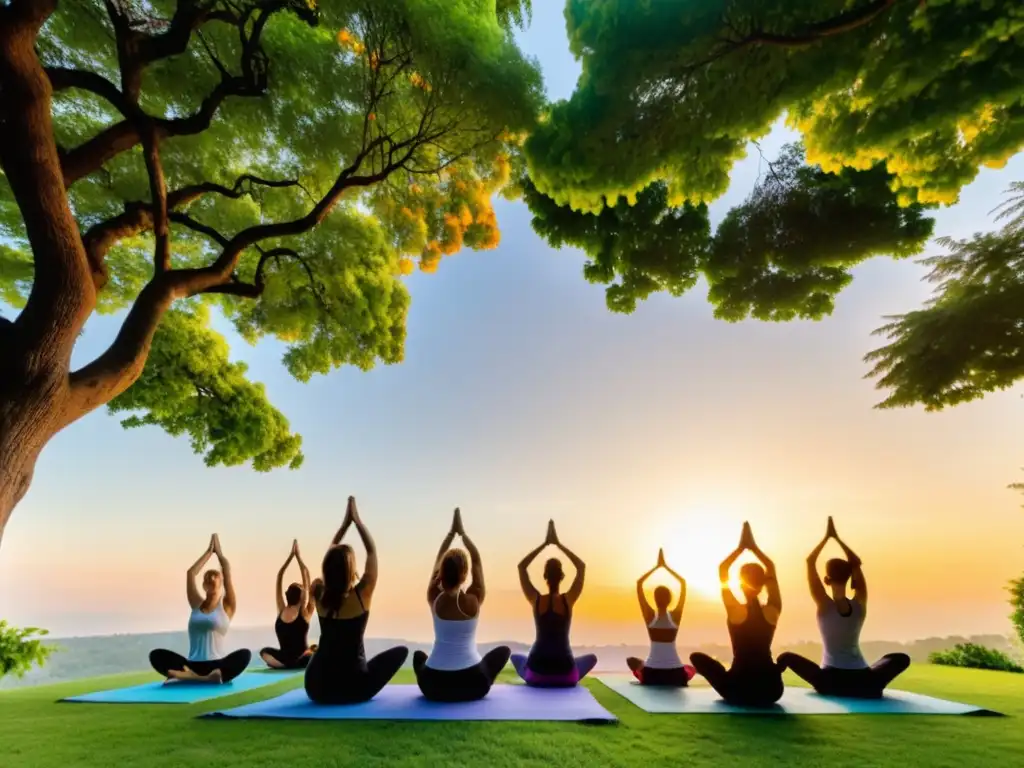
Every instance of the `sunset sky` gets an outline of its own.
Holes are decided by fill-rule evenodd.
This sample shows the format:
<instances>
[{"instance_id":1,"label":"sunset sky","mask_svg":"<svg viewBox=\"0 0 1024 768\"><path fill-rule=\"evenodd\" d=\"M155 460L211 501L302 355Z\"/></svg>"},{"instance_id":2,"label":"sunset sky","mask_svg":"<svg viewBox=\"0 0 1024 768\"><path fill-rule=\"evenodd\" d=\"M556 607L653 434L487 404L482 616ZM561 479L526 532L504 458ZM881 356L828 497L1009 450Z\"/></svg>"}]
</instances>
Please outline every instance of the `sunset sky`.
<instances>
[{"instance_id":1,"label":"sunset sky","mask_svg":"<svg viewBox=\"0 0 1024 768\"><path fill-rule=\"evenodd\" d=\"M283 345L248 346L232 336L232 348L304 438L305 465L299 472L207 469L187 444L154 428L126 431L102 410L67 429L44 450L31 491L12 516L0 549L0 615L14 623L49 627L56 636L184 629L188 614L182 575L217 531L237 576L239 626L272 625L274 576L295 537L315 567L354 494L380 548L382 574L368 634L428 640L432 629L423 595L431 562L456 505L483 554L491 595L484 609L479 637L531 640L530 609L516 591L516 562L543 539L548 518L555 518L560 536L588 563L588 581L573 630L577 642L641 642L645 636L633 593L635 579L655 562L659 545L690 584L693 610L684 615L680 642L725 638L724 615L717 601L717 563L736 545L743 520L750 520L757 540L778 565L784 605L779 638L817 638L803 559L823 535L827 515L864 561L872 596L865 639L894 639L1008 631L1005 582L1024 570L1024 498L1005 489L1024 463L1019 388L939 414L871 410L882 396L867 379L862 356L882 341L869 335L885 315L914 309L930 294L919 265L879 260L862 267L831 318L821 322L727 324L713 319L703 284L682 299L655 296L630 317L610 314L602 290L583 281L581 253L551 250L532 232L524 205L496 204L503 239L498 250L448 257L436 273L408 277L412 299L404 363L365 374L349 368L302 385L279 366ZM533 27L521 36L525 50L541 59L550 96L568 96L579 70L567 50L560 4L535 3ZM956 207L938 212L937 235L964 236L994 227L990 213L1011 181L1024 180L1024 155L1000 171L984 171ZM736 167L731 190L713 206L715 221L750 191L760 171L757 153ZM76 361L85 361L105 347L117 329L117 318L94 318L78 347ZM780 129L760 144L769 158L794 135Z\"/></svg>"}]
</instances>

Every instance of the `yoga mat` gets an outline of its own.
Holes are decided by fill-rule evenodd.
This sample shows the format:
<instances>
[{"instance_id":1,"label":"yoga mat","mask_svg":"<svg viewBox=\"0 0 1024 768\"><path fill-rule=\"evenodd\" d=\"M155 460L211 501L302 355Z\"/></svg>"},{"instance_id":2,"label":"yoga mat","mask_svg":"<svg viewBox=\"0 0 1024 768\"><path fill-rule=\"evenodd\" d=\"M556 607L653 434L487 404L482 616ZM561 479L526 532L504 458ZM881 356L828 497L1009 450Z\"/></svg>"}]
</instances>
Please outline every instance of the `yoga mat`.
<instances>
[{"instance_id":1,"label":"yoga mat","mask_svg":"<svg viewBox=\"0 0 1024 768\"><path fill-rule=\"evenodd\" d=\"M166 684L160 681L123 688L102 691L65 698L60 701L82 703L132 703L187 704L223 697L277 683L298 673L290 671L245 672L229 682L222 684L200 683L182 681Z\"/></svg>"},{"instance_id":2,"label":"yoga mat","mask_svg":"<svg viewBox=\"0 0 1024 768\"><path fill-rule=\"evenodd\" d=\"M809 688L787 687L782 698L775 707L767 708L749 708L735 707L725 703L711 687L702 685L688 688L663 688L639 685L631 675L596 675L602 683L647 713L704 714L728 713L740 714L824 715L829 714L917 714L940 715L1000 715L995 712L974 706L901 691L886 691L884 698L877 700L847 699L821 696Z\"/></svg>"},{"instance_id":3,"label":"yoga mat","mask_svg":"<svg viewBox=\"0 0 1024 768\"><path fill-rule=\"evenodd\" d=\"M600 705L586 688L550 689L531 688L524 685L496 684L482 701L460 703L439 703L425 700L417 685L387 685L372 701L350 705L317 705L310 701L302 687L271 699L221 711L206 713L202 717L307 719L340 720L473 720L614 722L617 718Z\"/></svg>"}]
</instances>

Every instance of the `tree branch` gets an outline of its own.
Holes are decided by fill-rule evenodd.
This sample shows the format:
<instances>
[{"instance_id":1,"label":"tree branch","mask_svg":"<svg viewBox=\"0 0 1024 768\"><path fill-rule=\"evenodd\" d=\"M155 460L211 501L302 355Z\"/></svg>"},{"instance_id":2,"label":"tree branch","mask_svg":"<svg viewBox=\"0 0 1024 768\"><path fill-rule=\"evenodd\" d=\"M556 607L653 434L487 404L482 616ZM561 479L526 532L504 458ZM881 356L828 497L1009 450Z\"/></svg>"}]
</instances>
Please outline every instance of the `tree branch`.
<instances>
[{"instance_id":1,"label":"tree branch","mask_svg":"<svg viewBox=\"0 0 1024 768\"><path fill-rule=\"evenodd\" d=\"M752 44L766 44L793 47L805 46L827 38L851 31L869 23L896 4L900 0L874 0L865 5L853 8L827 20L807 26L803 33L792 35L778 35L761 32L756 32L737 42L741 47Z\"/></svg>"},{"instance_id":2,"label":"tree branch","mask_svg":"<svg viewBox=\"0 0 1024 768\"><path fill-rule=\"evenodd\" d=\"M389 138L381 136L367 144L349 166L341 171L333 186L313 207L304 217L290 221L256 225L241 231L230 240L213 266L226 275L231 273L240 255L246 248L266 239L297 235L312 229L323 219L347 189L372 185L384 179L402 163L397 163L386 167L376 174L358 177L354 175L368 156L379 146L387 142ZM401 162L405 161L415 150L415 145L406 155ZM408 145L413 140L407 140L395 147Z\"/></svg>"},{"instance_id":3,"label":"tree branch","mask_svg":"<svg viewBox=\"0 0 1024 768\"><path fill-rule=\"evenodd\" d=\"M88 141L64 153L62 163L65 187L69 186L140 142L139 123L152 119L158 130L158 140L171 136L195 135L208 129L221 105L229 97L259 97L265 93L267 85L267 60L260 47L261 35L266 23L273 14L288 7L286 0L266 0L258 9L260 14L250 35L245 32L245 24L251 14L258 11L255 6L242 15L201 8L196 1L180 3L168 31L158 36L150 36L133 29L111 0L105 0L117 34L118 56L122 74L122 87L119 102L114 102L126 119L108 127ZM243 47L241 64L242 76L229 75L222 70L222 79L202 103L197 112L186 117L172 119L147 117L137 105L139 85L144 68L155 61L185 51L192 32L204 23L213 19L238 25ZM102 85L90 77L93 92ZM114 96L109 87L103 86L104 95ZM82 73L81 82L89 78L89 73ZM70 77L65 73L58 73L58 79ZM130 106L130 111L120 107Z\"/></svg>"},{"instance_id":4,"label":"tree branch","mask_svg":"<svg viewBox=\"0 0 1024 768\"><path fill-rule=\"evenodd\" d=\"M93 72L60 67L46 67L45 71L50 81L53 91L57 92L73 88L88 91L102 97L118 110L121 114L127 116L130 110L121 91L112 83L101 75Z\"/></svg>"},{"instance_id":5,"label":"tree branch","mask_svg":"<svg viewBox=\"0 0 1024 768\"><path fill-rule=\"evenodd\" d=\"M154 247L154 268L157 273L168 272L171 266L167 192L161 159L159 155L159 141L156 129L150 124L145 132L143 138L144 153L147 171L149 177L153 211L152 216L155 242Z\"/></svg>"},{"instance_id":6,"label":"tree branch","mask_svg":"<svg viewBox=\"0 0 1024 768\"><path fill-rule=\"evenodd\" d=\"M105 163L139 143L139 135L136 129L127 119L112 125L82 144L62 154L61 163L64 184L67 189L77 181L101 168Z\"/></svg>"},{"instance_id":7,"label":"tree branch","mask_svg":"<svg viewBox=\"0 0 1024 768\"><path fill-rule=\"evenodd\" d=\"M222 281L220 275L208 268L173 270L155 275L139 294L114 341L99 357L69 376L71 393L69 413L66 417L68 424L111 400L123 392L137 380L143 369L155 333L163 315L175 300L203 292Z\"/></svg>"},{"instance_id":8,"label":"tree branch","mask_svg":"<svg viewBox=\"0 0 1024 768\"><path fill-rule=\"evenodd\" d=\"M57 0L11 0L7 7L2 9L6 18L0 15L0 20L9 21L18 26L25 25L25 29L33 35L37 32L57 7Z\"/></svg>"},{"instance_id":9,"label":"tree branch","mask_svg":"<svg viewBox=\"0 0 1024 768\"><path fill-rule=\"evenodd\" d=\"M125 205L125 210L120 214L94 225L83 235L82 239L92 272L93 282L97 291L103 288L109 279L105 258L111 247L122 239L136 235L153 228L153 209L148 203L134 202ZM254 186L264 186L272 188L298 187L309 195L299 180L266 180L248 173L238 178L232 187L206 182L187 186L167 193L168 220L187 226L216 240L223 247L229 239L174 210L184 208L205 194L214 193L236 200L246 194L252 194Z\"/></svg>"},{"instance_id":10,"label":"tree branch","mask_svg":"<svg viewBox=\"0 0 1024 768\"><path fill-rule=\"evenodd\" d=\"M714 49L704 58L685 66L683 72L694 72L743 49L755 45L767 45L796 48L808 46L827 38L851 31L866 25L873 21L901 0L873 0L865 5L851 9L829 19L806 26L803 31L795 34L774 34L756 30L744 35L726 17L722 21L723 25L729 28L737 37L733 39L725 39L720 46Z\"/></svg>"}]
</instances>

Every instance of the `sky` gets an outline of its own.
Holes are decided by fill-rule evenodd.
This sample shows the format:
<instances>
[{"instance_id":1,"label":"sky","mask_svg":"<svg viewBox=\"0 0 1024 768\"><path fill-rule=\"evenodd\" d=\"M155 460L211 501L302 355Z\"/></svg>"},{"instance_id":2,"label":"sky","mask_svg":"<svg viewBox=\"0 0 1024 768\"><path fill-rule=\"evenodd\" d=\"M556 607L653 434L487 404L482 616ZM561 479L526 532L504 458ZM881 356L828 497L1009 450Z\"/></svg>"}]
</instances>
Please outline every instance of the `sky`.
<instances>
[{"instance_id":1,"label":"sky","mask_svg":"<svg viewBox=\"0 0 1024 768\"><path fill-rule=\"evenodd\" d=\"M714 319L702 285L681 299L657 295L628 317L607 311L602 287L584 282L582 253L552 250L532 232L524 205L502 201L495 205L503 237L497 250L448 256L436 274L412 274L405 361L364 373L348 368L301 385L279 366L284 346L265 342L254 348L231 336L232 348L305 440L303 469L260 474L247 468L207 469L185 441L151 428L127 431L101 409L63 431L45 448L28 494L13 514L0 547L0 614L15 624L47 627L57 636L184 629L188 612L182 576L217 531L234 572L239 596L237 626L269 626L274 620L274 578L295 537L314 569L342 519L347 495L353 494L377 542L382 566L368 634L428 641L432 630L424 593L434 555L457 505L482 554L489 589L479 639L532 639L529 607L517 591L516 563L544 538L547 519L555 518L561 539L587 562L587 584L574 621L574 640L583 643L643 643L645 634L635 596L635 579L655 563L659 546L691 589L679 643L725 641L724 615L717 597L717 564L736 545L744 519L778 567L784 604L779 640L817 638L803 564L833 514L839 532L863 559L872 599L864 640L1009 632L1004 584L1024 570L1024 498L1006 489L1024 462L1018 428L1024 406L1019 388L944 412L872 410L883 394L875 389L862 356L881 342L870 335L886 315L912 310L930 295L921 266L879 259L859 268L831 318L818 322L728 324ZM580 69L568 51L560 4L538 4L521 45L541 61L550 97L568 97ZM990 213L1011 181L1024 179L1024 155L997 171L983 171L954 207L938 212L936 235L962 236L994 227ZM731 189L712 208L715 221L747 195L762 169L756 152L734 170ZM74 362L90 360L114 338L118 318L96 318L85 329ZM760 144L769 158L793 135L779 128Z\"/></svg>"}]
</instances>

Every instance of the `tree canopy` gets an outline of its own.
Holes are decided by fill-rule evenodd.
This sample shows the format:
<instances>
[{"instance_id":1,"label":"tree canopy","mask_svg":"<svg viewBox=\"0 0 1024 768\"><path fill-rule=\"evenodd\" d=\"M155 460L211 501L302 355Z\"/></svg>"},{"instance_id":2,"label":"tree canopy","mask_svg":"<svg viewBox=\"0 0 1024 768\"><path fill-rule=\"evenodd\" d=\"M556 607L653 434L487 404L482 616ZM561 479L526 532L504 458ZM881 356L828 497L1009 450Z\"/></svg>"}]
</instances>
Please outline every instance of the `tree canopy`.
<instances>
[{"instance_id":1,"label":"tree canopy","mask_svg":"<svg viewBox=\"0 0 1024 768\"><path fill-rule=\"evenodd\" d=\"M188 437L210 465L250 463L257 471L301 464L301 441L239 363L230 361L225 340L210 325L210 309L218 310L249 343L271 336L287 344L283 365L300 381L346 364L365 369L402 360L409 298L401 278L414 269L433 272L443 257L464 248L491 249L500 241L491 199L509 181L510 157L534 122L543 98L539 70L518 49L508 29L530 18L526 0L358 0L116 0L50 3L18 0L0 14L48 11L34 44L53 93L52 128L67 197L87 262L95 311L109 314L131 309L116 341L100 358L70 375L77 416L108 401L127 426L151 424ZM22 312L15 322L0 320L0 329L29 322L31 295L47 287L41 277L55 271L27 223L32 212L11 156L4 156L0 178L0 300ZM42 324L60 315L62 296L49 296ZM5 54L16 45L3 39Z\"/></svg>"},{"instance_id":2,"label":"tree canopy","mask_svg":"<svg viewBox=\"0 0 1024 768\"><path fill-rule=\"evenodd\" d=\"M989 0L829 0L803 4L776 0L685 0L639 3L622 0L567 0L565 14L572 52L582 64L582 74L570 98L551 105L524 145L527 201L534 213L534 228L553 244L580 246L590 257L585 276L608 287L608 307L627 312L657 290L678 295L705 277L716 317L729 320L819 319L833 312L835 297L852 279L851 268L874 255L905 258L923 251L933 231L927 210L954 203L982 167L1000 168L1024 146L1024 4ZM893 318L879 331L890 343L867 356L880 387L889 391L880 408L919 404L935 411L1011 385L1024 375L1021 330L1024 326L1020 218L996 232L937 243L948 252L925 260L938 287L935 299L924 309ZM771 164L743 204L734 207L711 234L704 206L725 193L734 164L782 119L802 137Z\"/></svg>"},{"instance_id":3,"label":"tree canopy","mask_svg":"<svg viewBox=\"0 0 1024 768\"><path fill-rule=\"evenodd\" d=\"M809 162L831 172L847 167L865 171L884 161L903 203L951 203L982 166L1000 167L1024 145L1024 5L994 0L829 0L795 4L788 0L686 0L639 3L628 0L567 0L565 13L572 52L583 64L583 75L570 99L556 104L526 144L533 184L559 204L594 213L623 196L632 199L652 181L666 181L673 204L709 202L727 190L731 166L744 155L748 141L762 137L781 116L802 134Z\"/></svg>"},{"instance_id":4,"label":"tree canopy","mask_svg":"<svg viewBox=\"0 0 1024 768\"><path fill-rule=\"evenodd\" d=\"M852 281L851 269L867 259L881 254L900 258L918 254L932 233L933 223L920 203L901 206L891 188L893 178L880 162L866 170L843 168L831 173L806 163L801 145L787 145L775 162L771 162L745 202L729 211L712 236L706 204L671 206L667 182L657 181L640 192L632 205L623 199L596 214L576 211L540 193L529 180L523 182L524 198L534 215L532 227L555 247L577 246L590 257L583 274L591 283L608 284L607 301L610 310L628 313L657 290L679 296L705 277L716 317L734 322L751 317L762 320L820 319L833 311L835 296Z\"/></svg>"},{"instance_id":5,"label":"tree canopy","mask_svg":"<svg viewBox=\"0 0 1024 768\"><path fill-rule=\"evenodd\" d=\"M781 0L567 0L565 14L571 49L584 68L572 97L544 107L539 68L518 49L512 31L530 20L528 0L75 0L10 0L0 5L0 296L17 315L0 319L0 526L28 487L39 451L56 432L104 403L129 426L154 425L190 439L209 465L300 466L301 442L209 323L218 312L251 344L270 336L286 344L283 365L300 382L346 364L365 369L402 360L409 298L401 279L413 271L434 272L447 255L499 244L494 195L522 196L533 214L533 227L550 243L584 250L586 279L605 286L609 309L626 314L654 293L683 294L705 278L716 317L730 321L819 319L829 314L857 264L877 255L905 258L921 252L933 232L928 210L952 203L983 167L999 167L1024 146L1024 4L988 0L829 0L798 4ZM894 318L882 330L890 342L869 356L889 407L920 402L931 410L973 399L1020 378L1021 204L1010 202L1002 231L941 243L948 253L929 258L938 295L925 309ZM707 205L725 192L734 163L782 117L802 136L767 166L747 197L712 230ZM70 357L87 319L96 312L126 315L116 339L98 358L72 371Z\"/></svg>"}]
</instances>

